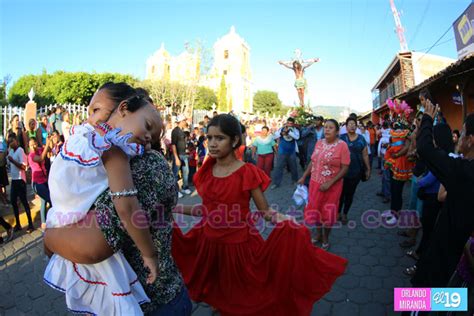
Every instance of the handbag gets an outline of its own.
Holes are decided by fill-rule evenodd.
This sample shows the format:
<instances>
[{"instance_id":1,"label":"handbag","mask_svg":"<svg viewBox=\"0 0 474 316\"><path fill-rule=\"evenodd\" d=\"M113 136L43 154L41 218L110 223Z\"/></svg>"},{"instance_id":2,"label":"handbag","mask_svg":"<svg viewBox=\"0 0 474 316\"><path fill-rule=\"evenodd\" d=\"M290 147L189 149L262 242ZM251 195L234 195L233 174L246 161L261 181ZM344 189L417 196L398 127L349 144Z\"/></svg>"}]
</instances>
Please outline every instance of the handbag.
<instances>
[{"instance_id":1,"label":"handbag","mask_svg":"<svg viewBox=\"0 0 474 316\"><path fill-rule=\"evenodd\" d=\"M308 201L308 190L306 186L304 185L298 185L292 197L295 202L297 206L306 205Z\"/></svg>"}]
</instances>

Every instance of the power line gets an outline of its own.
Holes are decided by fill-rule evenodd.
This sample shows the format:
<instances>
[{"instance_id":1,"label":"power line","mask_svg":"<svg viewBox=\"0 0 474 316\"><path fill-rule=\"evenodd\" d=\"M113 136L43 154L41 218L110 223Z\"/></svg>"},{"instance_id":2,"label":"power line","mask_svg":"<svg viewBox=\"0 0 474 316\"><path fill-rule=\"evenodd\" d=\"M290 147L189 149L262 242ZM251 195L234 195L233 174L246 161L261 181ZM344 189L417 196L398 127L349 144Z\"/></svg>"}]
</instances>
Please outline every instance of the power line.
<instances>
[{"instance_id":1,"label":"power line","mask_svg":"<svg viewBox=\"0 0 474 316\"><path fill-rule=\"evenodd\" d=\"M405 1L406 0L402 0L401 4L400 5L400 9L403 13L403 5Z\"/></svg>"},{"instance_id":2,"label":"power line","mask_svg":"<svg viewBox=\"0 0 474 316\"><path fill-rule=\"evenodd\" d=\"M380 53L378 59L377 65L379 64L382 59L383 54L385 51L390 38L391 37L387 36L386 35L384 44L382 46L382 50L381 48ZM386 13L382 21L383 24L384 22L384 26L385 26L388 19L388 14L389 10L386 10Z\"/></svg>"},{"instance_id":3,"label":"power line","mask_svg":"<svg viewBox=\"0 0 474 316\"><path fill-rule=\"evenodd\" d=\"M364 35L365 35L365 31L367 18L368 0L366 0L364 11L364 20L362 30L362 35L361 33L362 37L360 38L365 38Z\"/></svg>"},{"instance_id":4,"label":"power line","mask_svg":"<svg viewBox=\"0 0 474 316\"><path fill-rule=\"evenodd\" d=\"M451 30L452 26L450 25L447 30L443 33L433 45L416 61L420 61L425 55L431 51L431 49L435 47L438 43L448 32L449 31Z\"/></svg>"},{"instance_id":5,"label":"power line","mask_svg":"<svg viewBox=\"0 0 474 316\"><path fill-rule=\"evenodd\" d=\"M386 36L385 39L385 41L382 47L383 47L380 51L379 57L378 58L377 65L382 61L382 57L385 52L387 47L389 43L391 38L390 36ZM403 13L403 11L405 0L401 0L399 8L400 8L400 12ZM391 13L391 9L389 10L387 10L385 15L383 21L384 22L388 21L388 15L390 11Z\"/></svg>"},{"instance_id":6,"label":"power line","mask_svg":"<svg viewBox=\"0 0 474 316\"><path fill-rule=\"evenodd\" d=\"M439 43L433 47L436 47L449 42L453 40L455 38L453 37L449 39ZM426 47L426 48L414 50L415 51L423 51L428 49L431 47Z\"/></svg>"},{"instance_id":7,"label":"power line","mask_svg":"<svg viewBox=\"0 0 474 316\"><path fill-rule=\"evenodd\" d=\"M416 38L421 27L422 26L427 13L430 7L430 0L428 0L424 10L422 16L417 25L413 36L411 40L410 41L410 46L412 42L413 43Z\"/></svg>"}]
</instances>

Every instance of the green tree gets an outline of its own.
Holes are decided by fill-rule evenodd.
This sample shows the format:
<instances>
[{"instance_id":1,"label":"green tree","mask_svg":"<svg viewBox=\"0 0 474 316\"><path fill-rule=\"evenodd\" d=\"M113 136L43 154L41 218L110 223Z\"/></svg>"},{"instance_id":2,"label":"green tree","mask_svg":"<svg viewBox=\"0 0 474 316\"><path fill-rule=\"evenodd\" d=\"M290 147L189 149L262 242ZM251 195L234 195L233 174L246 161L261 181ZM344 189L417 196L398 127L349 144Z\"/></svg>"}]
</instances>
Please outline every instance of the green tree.
<instances>
[{"instance_id":1,"label":"green tree","mask_svg":"<svg viewBox=\"0 0 474 316\"><path fill-rule=\"evenodd\" d=\"M7 92L7 87L9 84L11 80L11 75L8 74L4 76L2 81L0 83L0 107L8 105Z\"/></svg>"},{"instance_id":2,"label":"green tree","mask_svg":"<svg viewBox=\"0 0 474 316\"><path fill-rule=\"evenodd\" d=\"M0 107L8 105L8 102L6 98L5 99L6 89L6 85L3 81L0 85Z\"/></svg>"},{"instance_id":3,"label":"green tree","mask_svg":"<svg viewBox=\"0 0 474 316\"><path fill-rule=\"evenodd\" d=\"M255 93L253 100L253 108L254 112L259 111L263 113L267 112L270 114L280 114L283 109L283 105L276 92L264 90L260 90Z\"/></svg>"},{"instance_id":4,"label":"green tree","mask_svg":"<svg viewBox=\"0 0 474 316\"><path fill-rule=\"evenodd\" d=\"M103 84L107 82L126 82L134 86L138 83L137 79L129 75L113 73L102 73L70 72L58 71L50 75L44 71L39 75L28 75L20 77L13 85L9 92L9 100L12 105L20 106L24 106L28 100L28 93L33 86L36 95L35 100L39 106L49 105L53 103L65 103L88 104L95 91Z\"/></svg>"},{"instance_id":5,"label":"green tree","mask_svg":"<svg viewBox=\"0 0 474 316\"><path fill-rule=\"evenodd\" d=\"M16 106L24 107L29 100L28 93L32 87L35 92L35 96L34 100L41 106L42 105L50 104L55 102L55 98L50 92L46 85L51 75L44 72L40 75L28 75L20 77L12 86L9 91L9 103Z\"/></svg>"},{"instance_id":6,"label":"green tree","mask_svg":"<svg viewBox=\"0 0 474 316\"><path fill-rule=\"evenodd\" d=\"M227 89L225 79L223 75L220 84L218 95L218 110L221 112L228 112L227 93Z\"/></svg>"},{"instance_id":7,"label":"green tree","mask_svg":"<svg viewBox=\"0 0 474 316\"><path fill-rule=\"evenodd\" d=\"M290 111L294 110L296 108L289 106L282 106L279 112L275 113L277 115L285 115Z\"/></svg>"},{"instance_id":8,"label":"green tree","mask_svg":"<svg viewBox=\"0 0 474 316\"><path fill-rule=\"evenodd\" d=\"M212 89L205 87L198 87L196 98L194 105L194 109L211 110L212 110L212 105L214 104L218 105L218 101L217 97L215 93Z\"/></svg>"}]
</instances>

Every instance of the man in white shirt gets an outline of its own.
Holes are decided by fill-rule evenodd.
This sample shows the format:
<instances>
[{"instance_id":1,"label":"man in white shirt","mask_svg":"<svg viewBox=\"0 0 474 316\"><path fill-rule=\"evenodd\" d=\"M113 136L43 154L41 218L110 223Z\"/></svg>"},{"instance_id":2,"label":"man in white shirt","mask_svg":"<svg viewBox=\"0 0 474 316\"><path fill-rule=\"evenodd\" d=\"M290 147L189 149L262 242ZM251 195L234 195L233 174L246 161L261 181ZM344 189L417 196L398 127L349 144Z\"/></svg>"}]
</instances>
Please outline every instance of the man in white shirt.
<instances>
[{"instance_id":1,"label":"man in white shirt","mask_svg":"<svg viewBox=\"0 0 474 316\"><path fill-rule=\"evenodd\" d=\"M12 179L10 195L10 198L16 220L15 231L20 231L22 228L20 222L18 205L17 200L19 198L25 209L27 216L29 225L27 231L29 233L33 232L34 228L29 205L27 200L26 189L26 176L27 158L22 148L18 146L18 141L14 135L9 135L8 137L9 151L7 160L10 166L10 172Z\"/></svg>"},{"instance_id":2,"label":"man in white shirt","mask_svg":"<svg viewBox=\"0 0 474 316\"><path fill-rule=\"evenodd\" d=\"M390 188L390 180L391 176L390 174L390 170L384 168L384 157L388 146L390 142L390 127L389 122L385 121L382 128L381 133L381 138L379 142L378 149L378 155L381 159L382 175L382 191L377 193L377 195L383 197L383 202L387 204L390 200L391 195Z\"/></svg>"}]
</instances>

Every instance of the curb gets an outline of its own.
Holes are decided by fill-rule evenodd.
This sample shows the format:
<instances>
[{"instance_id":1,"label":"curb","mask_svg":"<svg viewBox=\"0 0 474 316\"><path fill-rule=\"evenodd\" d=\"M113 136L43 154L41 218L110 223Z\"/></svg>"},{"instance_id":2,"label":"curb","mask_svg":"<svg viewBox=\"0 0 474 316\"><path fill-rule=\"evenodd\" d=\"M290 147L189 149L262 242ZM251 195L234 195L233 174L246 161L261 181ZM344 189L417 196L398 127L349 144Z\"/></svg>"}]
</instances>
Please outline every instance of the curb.
<instances>
[{"instance_id":1,"label":"curb","mask_svg":"<svg viewBox=\"0 0 474 316\"><path fill-rule=\"evenodd\" d=\"M34 223L40 220L40 210L41 202L39 197L35 195L34 199L29 201L29 207L30 205L32 219ZM16 222L12 207L11 208L11 204L8 210L3 209L0 213L3 217L10 225L15 226ZM20 223L22 227L26 227L28 225L28 221L26 213L23 208L22 204L18 200L20 212ZM0 234L6 232L2 226L0 226ZM4 213L9 212L6 214Z\"/></svg>"}]
</instances>

